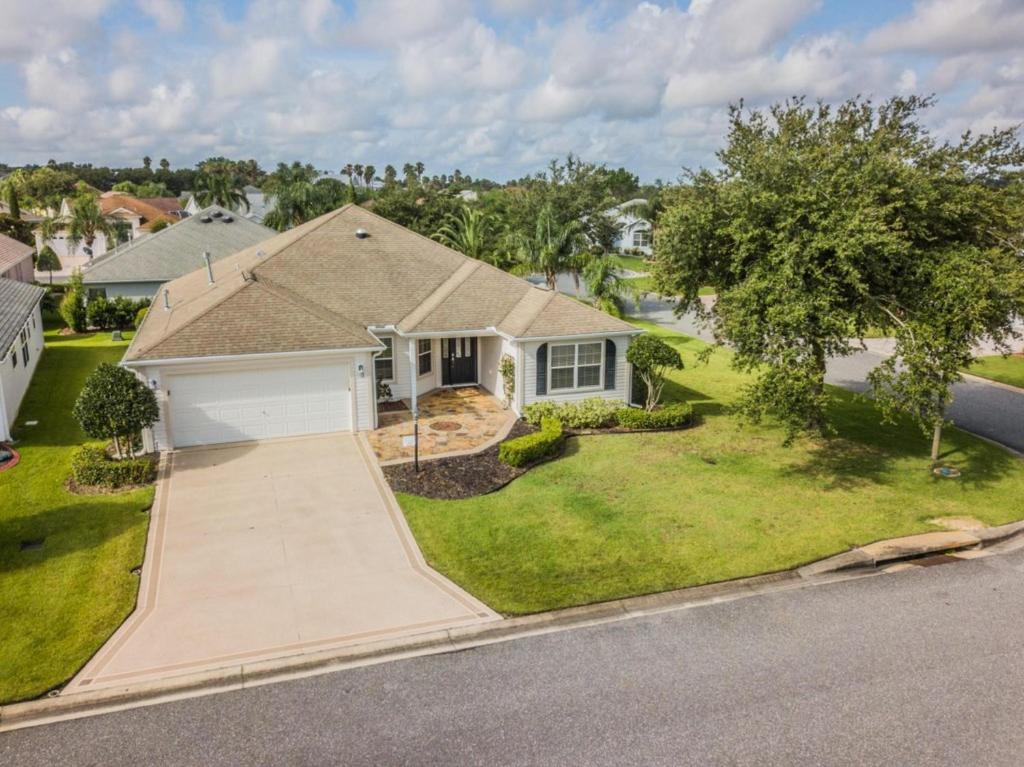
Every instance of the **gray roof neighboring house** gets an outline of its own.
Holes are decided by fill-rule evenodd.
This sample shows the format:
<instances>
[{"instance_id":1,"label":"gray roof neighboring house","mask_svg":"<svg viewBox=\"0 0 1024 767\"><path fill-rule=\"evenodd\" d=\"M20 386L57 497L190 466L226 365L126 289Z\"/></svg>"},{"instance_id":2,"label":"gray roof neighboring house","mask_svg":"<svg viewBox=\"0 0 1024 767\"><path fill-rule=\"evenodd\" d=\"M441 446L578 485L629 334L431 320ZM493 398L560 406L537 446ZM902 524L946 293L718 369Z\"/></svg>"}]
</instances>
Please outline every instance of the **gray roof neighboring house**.
<instances>
[{"instance_id":1,"label":"gray roof neighboring house","mask_svg":"<svg viewBox=\"0 0 1024 767\"><path fill-rule=\"evenodd\" d=\"M164 283L204 266L203 253L208 251L213 262L277 235L275 231L216 206L211 206L190 217L169 226L153 234L139 238L95 260L83 270L83 282L87 285L122 283Z\"/></svg>"},{"instance_id":2,"label":"gray roof neighboring house","mask_svg":"<svg viewBox=\"0 0 1024 767\"><path fill-rule=\"evenodd\" d=\"M486 263L467 257L352 203L213 264L213 284L202 268L165 285L169 307L150 311L125 354L125 361L152 360L320 350L380 348L372 330L391 326L403 335L492 332L520 339L639 333L634 326L555 292L544 290Z\"/></svg>"},{"instance_id":3,"label":"gray roof neighboring house","mask_svg":"<svg viewBox=\"0 0 1024 767\"><path fill-rule=\"evenodd\" d=\"M0 234L0 274L15 266L26 259L31 258L34 252L34 248L10 237Z\"/></svg>"},{"instance_id":4,"label":"gray roof neighboring house","mask_svg":"<svg viewBox=\"0 0 1024 767\"><path fill-rule=\"evenodd\" d=\"M45 292L43 288L22 282L0 278L0 360L4 359L13 342Z\"/></svg>"}]
</instances>

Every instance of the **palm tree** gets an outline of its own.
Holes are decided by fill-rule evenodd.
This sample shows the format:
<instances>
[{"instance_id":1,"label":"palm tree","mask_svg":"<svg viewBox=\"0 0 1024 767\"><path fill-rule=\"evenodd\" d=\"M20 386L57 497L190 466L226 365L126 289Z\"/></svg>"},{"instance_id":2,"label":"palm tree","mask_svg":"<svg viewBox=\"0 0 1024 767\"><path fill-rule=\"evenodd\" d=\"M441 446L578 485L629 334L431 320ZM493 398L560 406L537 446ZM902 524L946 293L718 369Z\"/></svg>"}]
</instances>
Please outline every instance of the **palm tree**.
<instances>
[{"instance_id":1,"label":"palm tree","mask_svg":"<svg viewBox=\"0 0 1024 767\"><path fill-rule=\"evenodd\" d=\"M458 215L448 213L443 224L431 237L444 245L473 258L487 262L497 266L497 258L492 246L493 219L481 209L463 206Z\"/></svg>"},{"instance_id":2,"label":"palm tree","mask_svg":"<svg viewBox=\"0 0 1024 767\"><path fill-rule=\"evenodd\" d=\"M549 203L540 210L533 235L528 237L518 233L513 236L512 243L518 265L515 270L521 273L542 273L549 289L557 290L557 275L562 272L571 273L578 288L580 274L590 257L583 251L584 239L582 226L577 219L562 223L555 217L552 207Z\"/></svg>"},{"instance_id":3,"label":"palm tree","mask_svg":"<svg viewBox=\"0 0 1024 767\"><path fill-rule=\"evenodd\" d=\"M375 177L376 170L375 166L367 164L364 169L363 176L366 187L372 189L372 185Z\"/></svg>"},{"instance_id":4,"label":"palm tree","mask_svg":"<svg viewBox=\"0 0 1024 767\"><path fill-rule=\"evenodd\" d=\"M423 162L417 162L414 167L416 175L417 182L421 182L423 174L425 170L425 166Z\"/></svg>"},{"instance_id":5,"label":"palm tree","mask_svg":"<svg viewBox=\"0 0 1024 767\"><path fill-rule=\"evenodd\" d=\"M218 205L229 210L238 210L242 208L248 211L250 207L248 199L233 173L225 168L212 168L198 175L196 182L196 198L201 206Z\"/></svg>"},{"instance_id":6,"label":"palm tree","mask_svg":"<svg viewBox=\"0 0 1024 767\"><path fill-rule=\"evenodd\" d=\"M108 243L116 243L117 235L115 227L103 214L95 198L88 194L84 194L74 199L71 205L71 215L67 222L67 240L72 251L76 250L79 244L83 243L90 251L97 236L103 234Z\"/></svg>"},{"instance_id":7,"label":"palm tree","mask_svg":"<svg viewBox=\"0 0 1024 767\"><path fill-rule=\"evenodd\" d=\"M587 289L596 307L615 317L622 317L625 309L625 302L623 296L625 285L623 280L618 274L615 266L609 258L598 257L591 259L584 269L583 274Z\"/></svg>"}]
</instances>

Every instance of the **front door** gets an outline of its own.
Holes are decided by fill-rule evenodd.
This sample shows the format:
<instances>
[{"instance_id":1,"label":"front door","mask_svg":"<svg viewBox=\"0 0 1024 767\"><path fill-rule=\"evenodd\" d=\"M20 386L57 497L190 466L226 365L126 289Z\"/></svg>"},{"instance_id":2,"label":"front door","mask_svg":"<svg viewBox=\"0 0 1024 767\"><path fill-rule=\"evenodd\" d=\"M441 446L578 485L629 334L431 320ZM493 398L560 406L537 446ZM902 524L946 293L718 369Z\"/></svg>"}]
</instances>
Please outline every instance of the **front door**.
<instances>
[{"instance_id":1,"label":"front door","mask_svg":"<svg viewBox=\"0 0 1024 767\"><path fill-rule=\"evenodd\" d=\"M441 340L442 372L442 386L455 386L477 383L477 338L446 338Z\"/></svg>"}]
</instances>

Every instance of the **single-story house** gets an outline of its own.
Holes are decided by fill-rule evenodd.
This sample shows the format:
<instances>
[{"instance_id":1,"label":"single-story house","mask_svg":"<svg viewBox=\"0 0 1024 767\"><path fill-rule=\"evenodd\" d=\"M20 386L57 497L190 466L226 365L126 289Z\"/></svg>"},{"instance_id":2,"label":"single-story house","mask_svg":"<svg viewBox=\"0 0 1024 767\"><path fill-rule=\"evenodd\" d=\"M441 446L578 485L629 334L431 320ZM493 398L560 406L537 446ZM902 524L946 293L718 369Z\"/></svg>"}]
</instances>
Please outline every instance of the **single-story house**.
<instances>
[{"instance_id":1,"label":"single-story house","mask_svg":"<svg viewBox=\"0 0 1024 767\"><path fill-rule=\"evenodd\" d=\"M393 398L406 400L415 413L418 397L437 388L476 385L503 397L502 359L512 361L514 389L509 405L517 414L529 403L603 398L629 403L632 376L625 352L639 329L586 305L458 253L352 203L164 285L121 362L133 370L156 392L162 417L145 439L149 448L161 449L337 431L376 429L378 396L386 383Z\"/></svg>"},{"instance_id":2,"label":"single-story house","mask_svg":"<svg viewBox=\"0 0 1024 767\"><path fill-rule=\"evenodd\" d=\"M276 235L275 231L253 221L240 217L218 206L210 207L146 237L137 239L95 259L82 270L83 282L88 290L109 297L153 298L161 284L204 266L206 253L215 262Z\"/></svg>"},{"instance_id":3,"label":"single-story house","mask_svg":"<svg viewBox=\"0 0 1024 767\"><path fill-rule=\"evenodd\" d=\"M104 217L112 223L119 223L125 228L125 240L130 241L150 235L153 227L159 223L174 224L186 215L175 198L138 198L126 193L109 191L101 194L97 199L97 206ZM36 233L36 246L38 251L46 244L54 250L63 267L52 274L53 282L65 283L75 270L84 268L94 260L115 249L117 242L110 242L103 232L97 234L91 245L87 245L84 241L74 242L69 238L69 228L65 225L49 239L44 239L38 229ZM72 205L71 200L63 199L56 217L65 222L71 219ZM50 273L38 273L36 277L38 281L50 280Z\"/></svg>"},{"instance_id":4,"label":"single-story house","mask_svg":"<svg viewBox=\"0 0 1024 767\"><path fill-rule=\"evenodd\" d=\"M33 282L34 276L33 256L35 251L33 247L0 233L0 278L29 283Z\"/></svg>"},{"instance_id":5,"label":"single-story house","mask_svg":"<svg viewBox=\"0 0 1024 767\"><path fill-rule=\"evenodd\" d=\"M623 203L605 212L616 223L618 232L614 247L621 252L637 251L646 256L653 256L653 228L650 221L638 215L638 209L647 205L647 200L638 198Z\"/></svg>"},{"instance_id":6,"label":"single-story house","mask_svg":"<svg viewBox=\"0 0 1024 767\"><path fill-rule=\"evenodd\" d=\"M44 340L40 303L45 292L43 288L23 282L0 278L0 441L11 440L11 430L23 398L42 353Z\"/></svg>"}]
</instances>

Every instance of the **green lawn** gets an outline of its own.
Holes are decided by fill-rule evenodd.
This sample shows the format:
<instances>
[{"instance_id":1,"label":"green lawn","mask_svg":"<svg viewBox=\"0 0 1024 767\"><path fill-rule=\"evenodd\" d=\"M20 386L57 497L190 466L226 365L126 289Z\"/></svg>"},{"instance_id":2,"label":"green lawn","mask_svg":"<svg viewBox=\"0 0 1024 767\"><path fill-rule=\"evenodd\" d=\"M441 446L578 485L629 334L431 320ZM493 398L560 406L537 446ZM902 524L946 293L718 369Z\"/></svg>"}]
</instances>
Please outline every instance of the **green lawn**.
<instances>
[{"instance_id":1,"label":"green lawn","mask_svg":"<svg viewBox=\"0 0 1024 767\"><path fill-rule=\"evenodd\" d=\"M979 358L967 371L971 374L1018 387L1024 388L1024 355L1017 354L1007 357L998 355Z\"/></svg>"},{"instance_id":2,"label":"green lawn","mask_svg":"<svg viewBox=\"0 0 1024 767\"><path fill-rule=\"evenodd\" d=\"M142 562L149 516L141 512L152 504L152 489L113 495L77 496L65 491L72 450L85 439L71 416L71 407L87 375L102 361L118 362L127 343L111 343L109 333L64 337L47 330L46 347L14 428L22 462L0 476L0 703L34 697L72 677L133 609L139 580L129 571ZM20 541L46 538L40 550L20 551ZM22 426L26 420L39 420L37 427Z\"/></svg>"},{"instance_id":3,"label":"green lawn","mask_svg":"<svg viewBox=\"0 0 1024 767\"><path fill-rule=\"evenodd\" d=\"M636 272L645 273L650 271L651 266L640 257L620 254L610 254L607 256L619 269L627 269Z\"/></svg>"},{"instance_id":4,"label":"green lawn","mask_svg":"<svg viewBox=\"0 0 1024 767\"><path fill-rule=\"evenodd\" d=\"M936 479L930 472L928 439L913 424L884 428L870 403L841 390L833 390L838 437L824 442L804 440L786 449L777 426L743 427L727 411L744 379L728 367L728 352L719 349L705 366L694 360L703 343L658 329L683 353L688 368L673 377L667 396L693 402L700 424L683 432L592 436L570 440L565 457L536 468L497 493L463 501L437 501L401 494L399 500L430 563L501 613L526 613L718 581L793 567L870 541L935 529L927 520L940 516L971 515L993 525L1024 517L1024 464L996 447L951 428L946 432L943 460L964 470L962 480Z\"/></svg>"}]
</instances>

